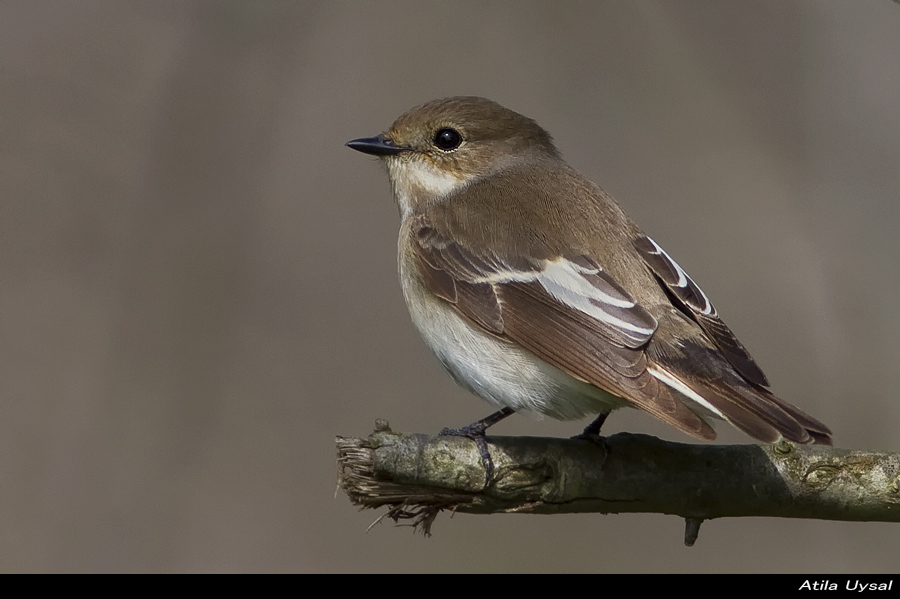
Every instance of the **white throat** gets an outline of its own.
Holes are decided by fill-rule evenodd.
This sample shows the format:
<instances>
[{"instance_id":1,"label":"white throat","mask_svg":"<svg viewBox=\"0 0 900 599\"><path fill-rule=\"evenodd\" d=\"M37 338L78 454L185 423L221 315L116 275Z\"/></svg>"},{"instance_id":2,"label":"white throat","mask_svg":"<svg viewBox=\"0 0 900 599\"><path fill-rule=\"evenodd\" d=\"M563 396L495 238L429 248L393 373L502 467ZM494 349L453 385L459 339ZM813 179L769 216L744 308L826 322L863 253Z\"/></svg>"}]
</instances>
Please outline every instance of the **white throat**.
<instances>
[{"instance_id":1,"label":"white throat","mask_svg":"<svg viewBox=\"0 0 900 599\"><path fill-rule=\"evenodd\" d=\"M401 212L401 217L404 219L411 215L415 204L445 196L465 185L469 181L461 175L457 175L449 171L437 168L426 160L416 157L402 159L390 159L386 160L394 195Z\"/></svg>"}]
</instances>

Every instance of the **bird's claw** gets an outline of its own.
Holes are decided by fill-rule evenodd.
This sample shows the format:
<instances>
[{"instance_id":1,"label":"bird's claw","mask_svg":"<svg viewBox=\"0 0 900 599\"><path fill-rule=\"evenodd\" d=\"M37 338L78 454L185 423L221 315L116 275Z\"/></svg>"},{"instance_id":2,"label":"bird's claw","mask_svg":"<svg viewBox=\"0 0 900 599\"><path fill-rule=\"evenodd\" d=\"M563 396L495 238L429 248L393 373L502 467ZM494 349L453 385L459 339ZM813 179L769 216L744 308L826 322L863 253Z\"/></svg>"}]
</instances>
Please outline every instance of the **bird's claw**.
<instances>
[{"instance_id":1,"label":"bird's claw","mask_svg":"<svg viewBox=\"0 0 900 599\"><path fill-rule=\"evenodd\" d=\"M468 438L475 443L480 455L483 466L485 470L485 488L489 485L495 469L486 440L485 427L476 425L471 425L456 429L444 428L438 436L456 436Z\"/></svg>"}]
</instances>

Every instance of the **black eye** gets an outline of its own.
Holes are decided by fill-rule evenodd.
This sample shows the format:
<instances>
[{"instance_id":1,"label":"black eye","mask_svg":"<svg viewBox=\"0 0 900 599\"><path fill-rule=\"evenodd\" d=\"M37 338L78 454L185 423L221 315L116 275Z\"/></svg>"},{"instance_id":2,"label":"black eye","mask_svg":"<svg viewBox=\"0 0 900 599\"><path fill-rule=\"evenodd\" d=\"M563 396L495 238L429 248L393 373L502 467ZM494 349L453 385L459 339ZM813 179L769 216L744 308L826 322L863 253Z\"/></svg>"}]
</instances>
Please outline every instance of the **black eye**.
<instances>
[{"instance_id":1,"label":"black eye","mask_svg":"<svg viewBox=\"0 0 900 599\"><path fill-rule=\"evenodd\" d=\"M433 142L435 146L444 151L450 151L456 149L462 142L462 137L459 132L451 128L441 128L436 134Z\"/></svg>"}]
</instances>

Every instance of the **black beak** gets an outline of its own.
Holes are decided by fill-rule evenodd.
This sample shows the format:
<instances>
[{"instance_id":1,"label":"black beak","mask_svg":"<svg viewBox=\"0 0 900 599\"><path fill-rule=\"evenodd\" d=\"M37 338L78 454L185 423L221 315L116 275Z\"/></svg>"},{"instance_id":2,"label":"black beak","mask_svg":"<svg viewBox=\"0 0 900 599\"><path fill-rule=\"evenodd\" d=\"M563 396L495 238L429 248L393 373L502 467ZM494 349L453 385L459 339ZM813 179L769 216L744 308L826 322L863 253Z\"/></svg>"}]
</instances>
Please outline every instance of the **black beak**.
<instances>
[{"instance_id":1,"label":"black beak","mask_svg":"<svg viewBox=\"0 0 900 599\"><path fill-rule=\"evenodd\" d=\"M374 137L356 139L348 142L345 145L355 150L365 153L379 156L390 155L395 155L408 150L407 148L396 146L392 140L383 135L379 135Z\"/></svg>"}]
</instances>

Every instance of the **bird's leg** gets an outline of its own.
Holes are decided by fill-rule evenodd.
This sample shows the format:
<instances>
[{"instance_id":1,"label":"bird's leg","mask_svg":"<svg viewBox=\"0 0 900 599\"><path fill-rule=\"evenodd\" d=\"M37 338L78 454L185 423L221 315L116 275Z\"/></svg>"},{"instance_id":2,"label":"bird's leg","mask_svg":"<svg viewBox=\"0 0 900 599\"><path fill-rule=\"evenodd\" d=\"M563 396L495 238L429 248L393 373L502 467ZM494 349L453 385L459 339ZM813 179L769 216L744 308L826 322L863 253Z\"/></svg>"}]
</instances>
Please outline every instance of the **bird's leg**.
<instances>
[{"instance_id":1,"label":"bird's leg","mask_svg":"<svg viewBox=\"0 0 900 599\"><path fill-rule=\"evenodd\" d=\"M603 447L603 439L599 434L602 426L611 412L607 411L602 413L601 413L585 428L581 434L572 437L572 439L587 440L599 445Z\"/></svg>"},{"instance_id":2,"label":"bird's leg","mask_svg":"<svg viewBox=\"0 0 900 599\"><path fill-rule=\"evenodd\" d=\"M611 412L607 411L600 414L595 418L595 420L584 429L582 435L586 437L589 436L599 436L600 430L605 421Z\"/></svg>"},{"instance_id":3,"label":"bird's leg","mask_svg":"<svg viewBox=\"0 0 900 599\"><path fill-rule=\"evenodd\" d=\"M486 417L471 424L458 429L445 428L440 432L439 436L460 436L468 438L474 441L479 451L483 466L486 472L485 486L488 485L493 474L494 468L493 462L488 449L485 432L487 429L515 412L511 408L505 407L500 410Z\"/></svg>"}]
</instances>

